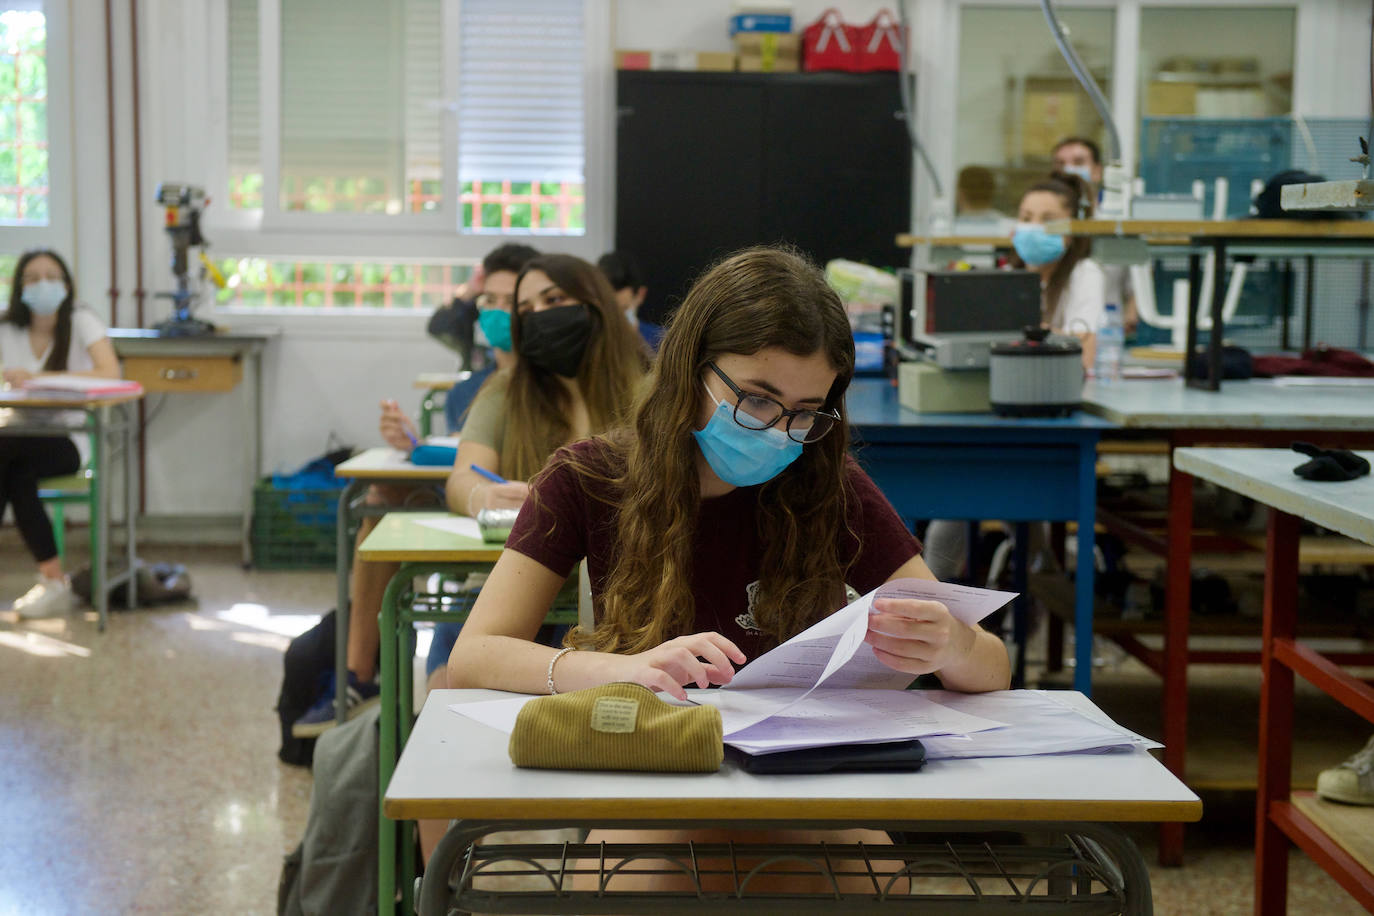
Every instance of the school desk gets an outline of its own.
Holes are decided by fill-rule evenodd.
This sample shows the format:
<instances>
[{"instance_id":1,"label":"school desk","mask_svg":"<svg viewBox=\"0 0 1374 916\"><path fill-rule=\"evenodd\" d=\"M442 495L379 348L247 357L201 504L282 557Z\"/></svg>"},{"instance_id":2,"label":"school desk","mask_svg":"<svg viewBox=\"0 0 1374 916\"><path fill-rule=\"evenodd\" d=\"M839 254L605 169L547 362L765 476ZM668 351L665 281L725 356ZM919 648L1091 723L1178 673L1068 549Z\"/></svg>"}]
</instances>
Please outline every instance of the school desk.
<instances>
[{"instance_id":1,"label":"school desk","mask_svg":"<svg viewBox=\"0 0 1374 916\"><path fill-rule=\"evenodd\" d=\"M386 588L379 619L381 687L379 762L379 786L387 785L395 765L398 749L406 743L413 718L413 691L414 623L418 621L464 621L476 593L462 595L456 601L442 593L429 596L415 589L415 579L436 574L455 576L489 571L504 547L427 526L424 522L457 517L444 512L393 512L386 514L359 547L359 560L402 563ZM384 902L394 895L396 853L396 824L383 815L379 817L380 889ZM578 621L575 591L570 601L559 601L544 622L570 625ZM402 849L402 887L408 890L414 870L413 844L405 843Z\"/></svg>"},{"instance_id":2,"label":"school desk","mask_svg":"<svg viewBox=\"0 0 1374 916\"><path fill-rule=\"evenodd\" d=\"M337 465L334 475L347 481L339 498L336 527L336 621L335 674L337 684L346 683L348 625L350 610L349 580L353 551L350 535L356 522L365 516L374 516L405 509L405 506L367 506L360 498L373 483L408 484L431 484L440 489L452 470L451 466L414 465L400 452L389 447L373 447ZM346 693L336 690L335 708L338 721L344 721L347 708ZM436 508L432 502L425 502L421 508L428 510Z\"/></svg>"},{"instance_id":3,"label":"school desk","mask_svg":"<svg viewBox=\"0 0 1374 916\"><path fill-rule=\"evenodd\" d=\"M1374 476L1339 482L1317 482L1301 479L1292 470L1308 457L1284 449L1182 448L1174 452L1174 464L1186 473L1234 491L1269 507L1265 572L1257 807L1256 878L1256 911L1264 916L1282 916L1287 906L1287 861L1290 840L1302 848L1366 908L1374 911L1374 809L1324 801L1311 793L1290 793L1295 673L1374 724L1374 687L1349 673L1340 664L1296 640L1299 526L1304 520L1374 545ZM1352 750L1368 734L1350 735ZM1374 451L1362 455L1374 463Z\"/></svg>"},{"instance_id":4,"label":"school desk","mask_svg":"<svg viewBox=\"0 0 1374 916\"><path fill-rule=\"evenodd\" d=\"M124 368L125 377L140 382L146 393L223 393L241 387L246 361L250 383L241 393L244 458L243 513L241 524L241 558L245 567L251 564L251 532L254 489L261 471L263 410L262 354L268 342L282 333L276 328L232 329L220 333L195 336L164 336L154 330L131 328L110 328L107 334ZM146 492L144 464L140 456L138 468L140 494ZM145 419L140 406L138 425L141 432Z\"/></svg>"},{"instance_id":5,"label":"school desk","mask_svg":"<svg viewBox=\"0 0 1374 916\"><path fill-rule=\"evenodd\" d=\"M512 696L489 690L436 690L430 694L393 777L385 786L383 811L395 819L447 818L458 819L430 859L421 891L421 914L448 913L450 876L459 877L455 906L462 911L566 913L681 912L739 913L988 912L1152 912L1148 874L1140 854L1113 823L1201 818L1200 800L1142 749L1110 753L931 761L920 772L762 776L745 773L728 758L716 774L690 774L557 771L516 768L507 757L508 735L450 711L449 705ZM743 870L733 877L736 892L655 895L558 891L563 872L581 863L597 871L600 848L556 844L484 845L467 852L473 841L494 831L597 827L640 828L839 829L857 827L926 834L919 842L894 848L785 845L753 850L754 856L831 875L842 858L881 863L900 855L918 877L916 896L884 892L887 876L873 875L871 893L773 894L750 888ZM493 891L472 887L472 870L492 874L504 865L534 875L543 861L543 889ZM619 860L630 854L677 859L687 875L711 847L661 846L607 848L605 857ZM1056 841L1018 846L988 835L988 845L949 836L994 831L1055 834ZM1057 693L1089 715L1102 715L1081 693ZM930 886L935 876L963 879L962 887ZM740 859L752 851L737 845Z\"/></svg>"},{"instance_id":6,"label":"school desk","mask_svg":"<svg viewBox=\"0 0 1374 916\"><path fill-rule=\"evenodd\" d=\"M1280 386L1271 380L1230 381L1220 392L1187 388L1178 380L1128 380L1107 385L1089 383L1084 390L1085 408L1126 430L1147 430L1168 442L1170 454L1177 448L1198 445L1265 445L1286 447L1297 438L1330 447L1368 447L1374 444L1374 398L1367 389ZM1170 460L1167 525L1163 536L1110 511L1099 511L1099 521L1127 542L1167 558L1163 646L1155 651L1126 634L1112 637L1125 649L1161 676L1163 683L1162 721L1165 765L1180 778L1186 779L1187 723L1187 667L1189 663L1255 663L1255 653L1188 650L1191 609L1191 568L1194 500L1192 476ZM1161 825L1160 864L1182 864L1183 830L1179 823Z\"/></svg>"},{"instance_id":7,"label":"school desk","mask_svg":"<svg viewBox=\"0 0 1374 916\"><path fill-rule=\"evenodd\" d=\"M1077 521L1077 557L1093 558L1096 503L1096 446L1101 435L1115 425L1081 411L1064 418L1009 418L991 414L934 414L913 412L900 404L897 390L887 379L855 379L846 395L846 410L853 434L856 457L903 519L1003 519L1015 522ZM1091 562L1079 562L1075 588L1075 690L1091 694L1094 568ZM1017 656L1017 669L1024 668L1023 650ZM1019 632L1016 641L1024 646L1025 633ZM1024 631L1024 615L1017 616Z\"/></svg>"},{"instance_id":8,"label":"school desk","mask_svg":"<svg viewBox=\"0 0 1374 916\"><path fill-rule=\"evenodd\" d=\"M419 430L422 438L429 436L432 430L432 417L434 413L442 412L444 406L443 395L459 382L470 376L470 371L447 373L419 373L413 383L413 387L424 392L419 409Z\"/></svg>"},{"instance_id":9,"label":"school desk","mask_svg":"<svg viewBox=\"0 0 1374 916\"><path fill-rule=\"evenodd\" d=\"M91 581L92 602L97 612L99 630L107 626L110 590L126 582L127 607L136 607L136 507L134 461L135 424L131 416L131 405L141 400L143 394L69 398L30 393L20 390L0 389L0 436L43 436L89 434L92 445L91 458L94 517L90 519ZM123 490L126 562L122 570L112 573L109 568L111 504L111 479L109 473L109 443L116 440L122 450L125 478ZM84 415L78 423L64 414L68 411ZM49 409L61 410L62 414L47 413Z\"/></svg>"}]
</instances>

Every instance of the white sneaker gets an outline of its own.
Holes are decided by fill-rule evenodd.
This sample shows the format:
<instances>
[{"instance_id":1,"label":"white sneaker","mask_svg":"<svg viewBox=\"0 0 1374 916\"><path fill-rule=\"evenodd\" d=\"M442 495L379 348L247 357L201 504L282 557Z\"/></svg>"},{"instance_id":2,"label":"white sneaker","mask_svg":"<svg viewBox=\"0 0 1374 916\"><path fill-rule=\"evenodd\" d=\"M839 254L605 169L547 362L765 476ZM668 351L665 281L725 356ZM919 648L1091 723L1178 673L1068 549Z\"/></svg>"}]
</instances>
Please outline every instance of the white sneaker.
<instances>
[{"instance_id":1,"label":"white sneaker","mask_svg":"<svg viewBox=\"0 0 1374 916\"><path fill-rule=\"evenodd\" d=\"M25 594L14 602L13 608L21 619L32 619L57 616L68 613L75 609L77 603L68 578L64 576L60 579L51 579L43 578Z\"/></svg>"},{"instance_id":2,"label":"white sneaker","mask_svg":"<svg viewBox=\"0 0 1374 916\"><path fill-rule=\"evenodd\" d=\"M1371 737L1363 749L1338 766L1321 772L1317 778L1316 792L1321 798L1357 805L1374 805L1374 737Z\"/></svg>"}]
</instances>

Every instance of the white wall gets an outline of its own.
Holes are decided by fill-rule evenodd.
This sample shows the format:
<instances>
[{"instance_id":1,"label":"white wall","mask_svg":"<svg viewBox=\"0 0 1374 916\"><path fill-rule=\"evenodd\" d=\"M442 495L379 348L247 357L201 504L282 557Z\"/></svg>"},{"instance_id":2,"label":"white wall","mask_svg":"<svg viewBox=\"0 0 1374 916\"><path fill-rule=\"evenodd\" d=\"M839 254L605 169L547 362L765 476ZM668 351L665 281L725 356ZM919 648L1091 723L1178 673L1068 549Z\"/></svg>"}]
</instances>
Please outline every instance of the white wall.
<instances>
[{"instance_id":1,"label":"white wall","mask_svg":"<svg viewBox=\"0 0 1374 916\"><path fill-rule=\"evenodd\" d=\"M449 370L454 362L448 351L424 337L421 316L323 318L302 316L273 323L284 332L266 351L264 470L289 469L322 452L331 432L359 446L375 442L376 400L391 396L413 406L419 398L409 385L416 372ZM203 108L208 103L206 46L217 37L208 13L210 0L139 0L143 131L143 232L147 322L164 316L168 307L150 293L170 286L169 251L151 195L160 179L208 183ZM236 394L169 397L157 410L149 430L148 511L155 514L236 514L241 506L242 452L241 405ZM101 5L89 0L71 0L71 54L74 139L75 258L78 283L84 297L104 315L108 302L110 246L105 114L105 47ZM1366 114L1369 10L1366 0L1307 0L1301 4L1294 102L1304 114ZM942 175L952 175L955 126L958 0L907 0L913 23L913 67L918 74L917 103L920 126ZM731 0L614 0L613 46L621 48L727 50ZM115 53L118 300L116 316L123 325L133 324L134 251L130 67L128 4L116 5ZM889 3L884 0L849 0L836 4L852 22L865 22ZM800 0L794 4L797 29L818 16L829 4L821 0ZM227 317L229 325L261 325L262 319ZM928 182L918 169L917 198L928 196Z\"/></svg>"}]
</instances>

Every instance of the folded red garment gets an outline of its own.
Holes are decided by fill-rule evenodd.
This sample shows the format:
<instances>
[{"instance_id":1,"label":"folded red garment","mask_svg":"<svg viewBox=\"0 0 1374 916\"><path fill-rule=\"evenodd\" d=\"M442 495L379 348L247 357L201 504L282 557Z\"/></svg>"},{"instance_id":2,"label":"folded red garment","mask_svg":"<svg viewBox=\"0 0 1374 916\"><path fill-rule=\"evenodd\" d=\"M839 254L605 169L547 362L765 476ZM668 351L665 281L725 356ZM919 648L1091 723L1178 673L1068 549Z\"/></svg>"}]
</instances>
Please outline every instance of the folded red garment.
<instances>
[{"instance_id":1,"label":"folded red garment","mask_svg":"<svg viewBox=\"0 0 1374 916\"><path fill-rule=\"evenodd\" d=\"M1267 377L1286 375L1342 377L1374 377L1374 363L1355 351L1332 347L1320 346L1303 351L1300 357L1274 355L1253 357L1254 376Z\"/></svg>"}]
</instances>

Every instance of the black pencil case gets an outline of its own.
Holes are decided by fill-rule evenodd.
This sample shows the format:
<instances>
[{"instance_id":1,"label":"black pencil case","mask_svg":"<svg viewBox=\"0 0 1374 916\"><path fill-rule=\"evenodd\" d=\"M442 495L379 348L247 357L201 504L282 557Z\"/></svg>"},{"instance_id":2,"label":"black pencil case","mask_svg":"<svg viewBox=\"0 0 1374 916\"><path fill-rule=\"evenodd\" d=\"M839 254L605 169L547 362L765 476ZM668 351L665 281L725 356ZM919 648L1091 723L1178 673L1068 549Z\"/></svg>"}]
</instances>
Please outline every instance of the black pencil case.
<instances>
[{"instance_id":1,"label":"black pencil case","mask_svg":"<svg viewBox=\"0 0 1374 916\"><path fill-rule=\"evenodd\" d=\"M747 772L755 774L792 774L855 771L918 771L925 763L925 749L919 740L912 739L908 741L868 744L825 746L753 756L731 748L739 766Z\"/></svg>"}]
</instances>

